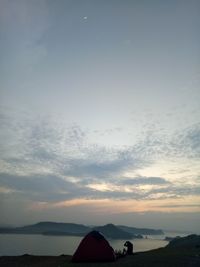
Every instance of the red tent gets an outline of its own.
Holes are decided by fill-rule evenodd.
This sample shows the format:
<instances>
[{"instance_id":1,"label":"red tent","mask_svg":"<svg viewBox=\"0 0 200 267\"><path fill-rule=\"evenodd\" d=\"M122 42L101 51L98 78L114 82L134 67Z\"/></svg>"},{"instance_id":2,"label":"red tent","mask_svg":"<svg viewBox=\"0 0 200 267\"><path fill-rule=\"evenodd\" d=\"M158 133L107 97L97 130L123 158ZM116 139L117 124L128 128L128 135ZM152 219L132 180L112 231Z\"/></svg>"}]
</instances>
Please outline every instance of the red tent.
<instances>
[{"instance_id":1,"label":"red tent","mask_svg":"<svg viewBox=\"0 0 200 267\"><path fill-rule=\"evenodd\" d=\"M104 238L104 236L97 231L92 231L85 236L80 243L77 249L72 258L73 263L74 262L92 262L113 261L116 259L115 254L113 248L109 245L108 241Z\"/></svg>"}]
</instances>

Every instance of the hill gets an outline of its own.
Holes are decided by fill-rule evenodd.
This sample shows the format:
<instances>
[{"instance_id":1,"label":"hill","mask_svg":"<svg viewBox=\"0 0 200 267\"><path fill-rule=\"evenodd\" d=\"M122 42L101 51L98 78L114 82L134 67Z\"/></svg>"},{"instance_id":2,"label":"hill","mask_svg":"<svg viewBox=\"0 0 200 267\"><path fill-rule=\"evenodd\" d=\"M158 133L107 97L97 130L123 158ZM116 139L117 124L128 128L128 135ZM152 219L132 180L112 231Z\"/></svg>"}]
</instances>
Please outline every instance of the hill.
<instances>
[{"instance_id":1,"label":"hill","mask_svg":"<svg viewBox=\"0 0 200 267\"><path fill-rule=\"evenodd\" d=\"M131 227L120 225L118 225L119 228L125 231L134 235L161 235L165 233L163 231L159 229L159 230L144 228L139 228Z\"/></svg>"},{"instance_id":2,"label":"hill","mask_svg":"<svg viewBox=\"0 0 200 267\"><path fill-rule=\"evenodd\" d=\"M83 235L87 233L91 230L90 228L86 226L81 224L67 223L47 222L40 222L35 224L21 227L11 228L0 228L0 233L16 233L21 234L19 233L28 234L47 234L47 232L50 236L52 234L65 235L75 235L80 234L78 235Z\"/></svg>"},{"instance_id":3,"label":"hill","mask_svg":"<svg viewBox=\"0 0 200 267\"><path fill-rule=\"evenodd\" d=\"M132 227L122 226L117 226L113 224L108 224L103 226L99 226L91 227L80 224L71 223L49 222L40 222L38 223L21 227L0 227L0 233L21 234L32 234L55 235L66 235L83 236L92 230L96 230L102 232L107 238L122 239L142 238L142 234L143 235L163 234L162 230L146 229L141 229Z\"/></svg>"},{"instance_id":4,"label":"hill","mask_svg":"<svg viewBox=\"0 0 200 267\"><path fill-rule=\"evenodd\" d=\"M107 224L107 225L96 227L92 229L100 232L107 238L118 239L131 239L135 237L132 234L128 233L123 230L122 230L116 226L112 224Z\"/></svg>"},{"instance_id":5,"label":"hill","mask_svg":"<svg viewBox=\"0 0 200 267\"><path fill-rule=\"evenodd\" d=\"M192 234L194 235L190 235L185 237L178 237L171 240L167 246L167 247L174 248L189 248L187 247L196 248L200 248L200 235L198 235Z\"/></svg>"}]
</instances>

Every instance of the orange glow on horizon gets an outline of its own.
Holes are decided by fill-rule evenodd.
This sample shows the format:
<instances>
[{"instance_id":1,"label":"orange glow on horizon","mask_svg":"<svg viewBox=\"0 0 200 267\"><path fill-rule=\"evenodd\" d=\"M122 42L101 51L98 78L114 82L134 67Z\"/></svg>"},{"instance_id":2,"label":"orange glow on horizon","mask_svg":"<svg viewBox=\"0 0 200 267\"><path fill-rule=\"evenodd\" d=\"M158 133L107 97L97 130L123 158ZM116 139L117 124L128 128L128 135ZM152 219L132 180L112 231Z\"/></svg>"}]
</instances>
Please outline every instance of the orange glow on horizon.
<instances>
[{"instance_id":1,"label":"orange glow on horizon","mask_svg":"<svg viewBox=\"0 0 200 267\"><path fill-rule=\"evenodd\" d=\"M190 197L186 198L174 199L168 198L170 199L140 200L141 201L135 200L130 200L96 199L76 199L53 203L41 202L35 203L31 205L31 209L40 210L46 209L63 208L76 207L74 206L81 207L87 207L89 211L91 208L94 212L94 208L97 213L109 213L113 214L137 212L139 213L142 212L200 212L200 196L198 197Z\"/></svg>"}]
</instances>

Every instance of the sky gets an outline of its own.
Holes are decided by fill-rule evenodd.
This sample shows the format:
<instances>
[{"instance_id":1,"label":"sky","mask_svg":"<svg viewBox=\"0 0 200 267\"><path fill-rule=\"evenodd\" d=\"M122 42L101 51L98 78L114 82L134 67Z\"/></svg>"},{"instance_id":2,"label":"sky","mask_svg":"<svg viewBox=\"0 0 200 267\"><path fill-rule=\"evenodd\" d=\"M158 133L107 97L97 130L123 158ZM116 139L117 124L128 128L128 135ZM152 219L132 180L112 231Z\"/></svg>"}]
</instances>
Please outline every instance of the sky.
<instances>
[{"instance_id":1,"label":"sky","mask_svg":"<svg viewBox=\"0 0 200 267\"><path fill-rule=\"evenodd\" d=\"M0 175L0 225L23 225L43 221L72 222L93 225L102 225L107 223L124 224L130 226L200 232L200 65L200 1L196 0L151 0L28 0L0 0L0 7Z\"/></svg>"}]
</instances>

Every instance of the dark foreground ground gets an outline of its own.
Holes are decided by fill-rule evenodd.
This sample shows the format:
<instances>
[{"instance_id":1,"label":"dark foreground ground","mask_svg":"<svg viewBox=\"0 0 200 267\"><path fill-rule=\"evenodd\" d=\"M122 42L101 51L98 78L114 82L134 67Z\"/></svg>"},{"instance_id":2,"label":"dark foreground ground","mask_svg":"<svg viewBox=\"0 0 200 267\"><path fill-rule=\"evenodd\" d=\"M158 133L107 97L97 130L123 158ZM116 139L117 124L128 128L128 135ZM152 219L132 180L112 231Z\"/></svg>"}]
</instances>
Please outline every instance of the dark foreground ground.
<instances>
[{"instance_id":1,"label":"dark foreground ground","mask_svg":"<svg viewBox=\"0 0 200 267\"><path fill-rule=\"evenodd\" d=\"M29 255L19 256L4 256L0 257L0 266L3 267L51 267L79 267L83 266L88 267L106 267L104 266L113 267L175 267L200 267L200 247L194 248L166 248L168 247L145 252L136 253L132 256L128 256L119 259L115 262L107 263L70 263L71 256L64 255L62 256L33 256Z\"/></svg>"}]
</instances>

